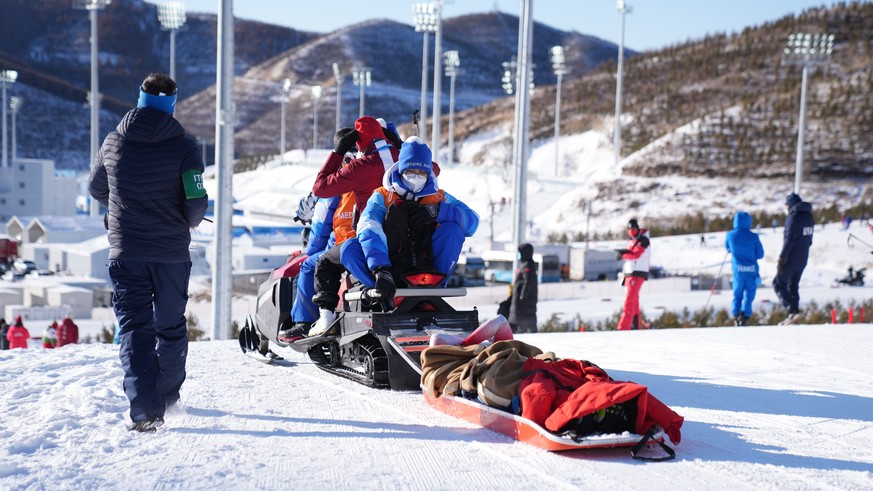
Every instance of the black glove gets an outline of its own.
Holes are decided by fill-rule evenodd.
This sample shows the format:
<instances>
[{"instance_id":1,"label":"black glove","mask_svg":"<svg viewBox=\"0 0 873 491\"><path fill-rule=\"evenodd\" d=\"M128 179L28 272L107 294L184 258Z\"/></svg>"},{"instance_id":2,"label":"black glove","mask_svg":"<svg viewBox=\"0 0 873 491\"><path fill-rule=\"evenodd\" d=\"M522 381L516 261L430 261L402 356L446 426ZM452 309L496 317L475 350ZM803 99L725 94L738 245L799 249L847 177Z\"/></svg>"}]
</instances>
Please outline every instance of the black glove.
<instances>
[{"instance_id":1,"label":"black glove","mask_svg":"<svg viewBox=\"0 0 873 491\"><path fill-rule=\"evenodd\" d=\"M617 255L617 259L620 260L623 258L623 255L630 252L628 249L618 249L617 251L616 249Z\"/></svg>"},{"instance_id":2,"label":"black glove","mask_svg":"<svg viewBox=\"0 0 873 491\"><path fill-rule=\"evenodd\" d=\"M387 266L381 266L372 271L375 278L375 288L382 298L386 300L392 300L396 292L396 286L392 274Z\"/></svg>"},{"instance_id":3,"label":"black glove","mask_svg":"<svg viewBox=\"0 0 873 491\"><path fill-rule=\"evenodd\" d=\"M432 215L431 211L428 206L418 204L414 204L414 206L409 208L407 212L408 228L419 233L426 231L428 227L435 223L435 214Z\"/></svg>"},{"instance_id":4,"label":"black glove","mask_svg":"<svg viewBox=\"0 0 873 491\"><path fill-rule=\"evenodd\" d=\"M386 137L395 147L395 148L400 149L402 145L403 141L397 133L389 127L383 128L383 132Z\"/></svg>"},{"instance_id":5,"label":"black glove","mask_svg":"<svg viewBox=\"0 0 873 491\"><path fill-rule=\"evenodd\" d=\"M341 155L345 155L348 152L354 147L356 142L358 141L359 135L356 130L353 130L348 133L342 137L336 145L334 152Z\"/></svg>"},{"instance_id":6,"label":"black glove","mask_svg":"<svg viewBox=\"0 0 873 491\"><path fill-rule=\"evenodd\" d=\"M110 229L109 228L108 217L108 211L103 217L103 223L106 230Z\"/></svg>"},{"instance_id":7,"label":"black glove","mask_svg":"<svg viewBox=\"0 0 873 491\"><path fill-rule=\"evenodd\" d=\"M784 269L785 261L781 256L778 260L777 265L777 271L776 275L778 276L782 276L783 274Z\"/></svg>"}]
</instances>

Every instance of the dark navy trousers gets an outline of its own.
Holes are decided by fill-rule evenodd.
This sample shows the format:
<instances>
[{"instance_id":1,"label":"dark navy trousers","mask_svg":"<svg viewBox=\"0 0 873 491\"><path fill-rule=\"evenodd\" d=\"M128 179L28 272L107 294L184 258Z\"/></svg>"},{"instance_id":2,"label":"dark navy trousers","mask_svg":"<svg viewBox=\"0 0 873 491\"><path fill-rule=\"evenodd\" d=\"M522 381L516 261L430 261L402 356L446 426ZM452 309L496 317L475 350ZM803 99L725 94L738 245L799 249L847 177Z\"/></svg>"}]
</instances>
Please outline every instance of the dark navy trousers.
<instances>
[{"instance_id":1,"label":"dark navy trousers","mask_svg":"<svg viewBox=\"0 0 873 491\"><path fill-rule=\"evenodd\" d=\"M192 262L166 263L121 260L109 262L109 272L114 288L113 305L120 328L120 360L124 371L123 388L130 402L130 417L134 421L163 416L167 406L178 401L180 388L186 377L186 361L188 345L186 320L184 316L188 298L188 285Z\"/></svg>"}]
</instances>

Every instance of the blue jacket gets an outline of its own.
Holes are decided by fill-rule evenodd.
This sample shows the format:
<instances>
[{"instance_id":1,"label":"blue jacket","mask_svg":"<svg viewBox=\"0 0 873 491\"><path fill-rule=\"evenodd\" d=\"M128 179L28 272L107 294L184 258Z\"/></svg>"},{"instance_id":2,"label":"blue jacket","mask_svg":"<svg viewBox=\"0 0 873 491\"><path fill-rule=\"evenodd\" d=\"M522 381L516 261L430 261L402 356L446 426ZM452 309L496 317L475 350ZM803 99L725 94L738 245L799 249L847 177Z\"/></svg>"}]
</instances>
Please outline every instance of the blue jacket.
<instances>
[{"instance_id":1,"label":"blue jacket","mask_svg":"<svg viewBox=\"0 0 873 491\"><path fill-rule=\"evenodd\" d=\"M333 230L333 218L337 207L341 199L341 195L331 198L320 198L315 206L312 220L310 236L306 251L307 256L311 256L332 246L333 242L332 232Z\"/></svg>"},{"instance_id":2,"label":"blue jacket","mask_svg":"<svg viewBox=\"0 0 873 491\"><path fill-rule=\"evenodd\" d=\"M202 174L204 167L197 143L170 114L151 108L138 108L128 112L114 131L107 135L98 154L89 179L89 192L95 199L108 208L108 236L110 244L109 259L171 263L189 261L190 229L199 225L206 211L208 198L202 187Z\"/></svg>"},{"instance_id":3,"label":"blue jacket","mask_svg":"<svg viewBox=\"0 0 873 491\"><path fill-rule=\"evenodd\" d=\"M788 270L797 270L805 267L808 260L808 254L812 241L815 223L812 214L812 205L807 202L800 202L791 208L785 223L783 247L779 257L779 262Z\"/></svg>"},{"instance_id":4,"label":"blue jacket","mask_svg":"<svg viewBox=\"0 0 873 491\"><path fill-rule=\"evenodd\" d=\"M748 212L740 211L734 215L734 229L727 233L725 241L726 250L732 254L732 272L735 277L743 275L759 275L757 260L763 258L764 252L761 242L757 234L751 231L752 219Z\"/></svg>"}]
</instances>

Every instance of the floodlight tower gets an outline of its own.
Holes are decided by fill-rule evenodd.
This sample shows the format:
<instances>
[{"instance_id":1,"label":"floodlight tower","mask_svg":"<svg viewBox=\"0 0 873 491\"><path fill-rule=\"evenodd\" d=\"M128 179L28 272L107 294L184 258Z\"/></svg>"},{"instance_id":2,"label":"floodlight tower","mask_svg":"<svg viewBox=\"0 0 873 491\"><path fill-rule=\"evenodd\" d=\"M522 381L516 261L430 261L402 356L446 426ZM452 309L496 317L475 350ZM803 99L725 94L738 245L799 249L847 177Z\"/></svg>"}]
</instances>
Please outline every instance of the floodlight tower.
<instances>
[{"instance_id":1,"label":"floodlight tower","mask_svg":"<svg viewBox=\"0 0 873 491\"><path fill-rule=\"evenodd\" d=\"M322 95L322 87L319 85L311 86L311 94L313 98L313 143L312 148L314 149L318 148L317 138L318 118L318 109L319 101Z\"/></svg>"},{"instance_id":2,"label":"floodlight tower","mask_svg":"<svg viewBox=\"0 0 873 491\"><path fill-rule=\"evenodd\" d=\"M423 141L427 141L427 102L428 80L428 59L429 51L428 47L429 33L437 30L438 23L436 12L436 7L434 3L417 3L413 5L413 20L416 32L423 32L422 71L422 79L420 101L420 122L419 126L420 130L419 138ZM438 72L438 64L436 70Z\"/></svg>"},{"instance_id":3,"label":"floodlight tower","mask_svg":"<svg viewBox=\"0 0 873 491\"><path fill-rule=\"evenodd\" d=\"M792 65L802 65L801 99L800 103L798 127L795 181L794 192L800 194L802 181L804 136L806 105L807 83L809 68L828 64L833 50L834 40L834 34L793 33L789 35L788 41L783 53L783 64Z\"/></svg>"},{"instance_id":4,"label":"floodlight tower","mask_svg":"<svg viewBox=\"0 0 873 491\"><path fill-rule=\"evenodd\" d=\"M527 163L529 151L529 123L530 95L532 84L532 65L533 27L532 0L521 0L517 57L518 63L516 74L515 108L513 162L515 171L513 209L513 244L517 247L525 242L527 179ZM517 257L513 264L513 270L517 270L518 266Z\"/></svg>"},{"instance_id":5,"label":"floodlight tower","mask_svg":"<svg viewBox=\"0 0 873 491\"><path fill-rule=\"evenodd\" d=\"M100 103L98 73L99 60L98 55L98 24L97 19L98 11L104 9L110 4L112 0L73 0L73 8L89 11L91 34L90 40L91 56L91 73L90 124L90 156L89 167L95 162L99 144L99 111ZM90 216L100 216L100 203L91 199Z\"/></svg>"},{"instance_id":6,"label":"floodlight tower","mask_svg":"<svg viewBox=\"0 0 873 491\"><path fill-rule=\"evenodd\" d=\"M439 150L441 143L441 76L439 68L442 58L442 34L441 17L443 0L436 0L433 2L435 11L436 19L434 55L434 77L432 139L431 150L435 160L438 160Z\"/></svg>"},{"instance_id":7,"label":"floodlight tower","mask_svg":"<svg viewBox=\"0 0 873 491\"><path fill-rule=\"evenodd\" d=\"M369 68L358 68L353 73L353 82L355 86L359 86L359 117L364 116L365 106L365 86L371 86L371 72Z\"/></svg>"},{"instance_id":8,"label":"floodlight tower","mask_svg":"<svg viewBox=\"0 0 873 491\"><path fill-rule=\"evenodd\" d=\"M614 144L614 165L617 169L621 156L621 124L620 120L621 116L623 69L624 47L625 19L625 15L631 13L632 9L630 5L626 5L624 0L616 0L616 7L620 15L620 41L618 55L618 60L616 90L615 117Z\"/></svg>"},{"instance_id":9,"label":"floodlight tower","mask_svg":"<svg viewBox=\"0 0 873 491\"><path fill-rule=\"evenodd\" d=\"M449 167L453 165L454 147L454 113L455 91L455 84L456 78L460 64L460 60L458 51L454 50L445 51L445 75L450 78L449 121L448 150L448 155L447 162Z\"/></svg>"},{"instance_id":10,"label":"floodlight tower","mask_svg":"<svg viewBox=\"0 0 873 491\"><path fill-rule=\"evenodd\" d=\"M554 72L557 77L556 94L555 121L555 177L559 177L559 163L560 159L559 152L560 128L561 100L562 76L567 73L565 62L564 50L563 46L555 46L550 49L552 67Z\"/></svg>"},{"instance_id":11,"label":"floodlight tower","mask_svg":"<svg viewBox=\"0 0 873 491\"><path fill-rule=\"evenodd\" d=\"M187 19L184 4L180 1L168 1L157 6L158 19L163 29L170 31L170 68L169 75L174 81L176 80L175 69L175 43L176 33L185 23Z\"/></svg>"},{"instance_id":12,"label":"floodlight tower","mask_svg":"<svg viewBox=\"0 0 873 491\"><path fill-rule=\"evenodd\" d=\"M17 115L23 101L22 97L11 96L9 106L12 112L12 122L11 145L11 160L14 161L17 159L17 138L16 134L17 124Z\"/></svg>"},{"instance_id":13,"label":"floodlight tower","mask_svg":"<svg viewBox=\"0 0 873 491\"><path fill-rule=\"evenodd\" d=\"M2 70L0 73L0 86L2 86L2 168L5 169L9 167L9 164L7 150L7 127L6 129L7 115L6 111L7 103L7 88L13 84L14 84L18 76L18 72L14 70Z\"/></svg>"},{"instance_id":14,"label":"floodlight tower","mask_svg":"<svg viewBox=\"0 0 873 491\"><path fill-rule=\"evenodd\" d=\"M335 131L339 131L341 127L341 112L342 80L343 78L340 71L339 67L337 63L333 63L332 67L336 83L336 112Z\"/></svg>"},{"instance_id":15,"label":"floodlight tower","mask_svg":"<svg viewBox=\"0 0 873 491\"><path fill-rule=\"evenodd\" d=\"M286 78L283 82L281 93L280 130L280 160L282 165L285 165L286 149L286 132L285 128L286 120L286 113L285 106L292 84L290 79Z\"/></svg>"}]
</instances>

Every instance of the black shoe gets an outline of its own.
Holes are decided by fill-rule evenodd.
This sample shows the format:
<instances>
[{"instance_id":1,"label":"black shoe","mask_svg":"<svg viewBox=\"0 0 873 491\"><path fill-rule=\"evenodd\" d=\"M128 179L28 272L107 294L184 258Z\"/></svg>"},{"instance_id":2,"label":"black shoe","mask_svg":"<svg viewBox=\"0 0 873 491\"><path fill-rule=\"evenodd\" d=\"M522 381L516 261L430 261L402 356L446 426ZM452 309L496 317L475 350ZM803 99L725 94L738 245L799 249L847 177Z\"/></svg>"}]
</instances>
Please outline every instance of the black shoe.
<instances>
[{"instance_id":1,"label":"black shoe","mask_svg":"<svg viewBox=\"0 0 873 491\"><path fill-rule=\"evenodd\" d=\"M745 326L747 320L743 313L740 314L734 318L734 322L735 326Z\"/></svg>"},{"instance_id":2,"label":"black shoe","mask_svg":"<svg viewBox=\"0 0 873 491\"><path fill-rule=\"evenodd\" d=\"M133 431L144 433L155 433L158 427L162 426L164 422L163 417L154 417L138 421L132 423L128 425L128 430Z\"/></svg>"},{"instance_id":3,"label":"black shoe","mask_svg":"<svg viewBox=\"0 0 873 491\"><path fill-rule=\"evenodd\" d=\"M300 322L295 324L289 329L279 331L276 338L280 341L289 343L306 337L311 327L311 323Z\"/></svg>"}]
</instances>

